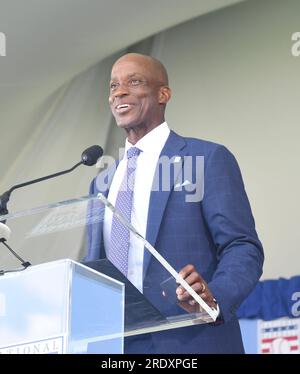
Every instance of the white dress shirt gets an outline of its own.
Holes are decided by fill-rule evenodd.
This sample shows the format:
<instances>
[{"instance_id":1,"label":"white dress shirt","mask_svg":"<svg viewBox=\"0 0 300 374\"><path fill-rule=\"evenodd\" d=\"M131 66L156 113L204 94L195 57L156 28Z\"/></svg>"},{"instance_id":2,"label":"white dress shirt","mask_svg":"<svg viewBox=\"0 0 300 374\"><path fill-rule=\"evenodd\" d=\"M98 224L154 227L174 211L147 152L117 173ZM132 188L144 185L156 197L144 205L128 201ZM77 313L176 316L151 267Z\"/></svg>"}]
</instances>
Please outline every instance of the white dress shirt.
<instances>
[{"instance_id":1,"label":"white dress shirt","mask_svg":"<svg viewBox=\"0 0 300 374\"><path fill-rule=\"evenodd\" d=\"M142 151L137 160L137 165L135 175L135 179L132 210L131 215L131 223L144 238L146 236L147 222L150 194L157 163L162 150L170 133L170 130L166 121L147 134L134 145ZM128 259L128 278L142 293L143 289L143 267L144 247L142 242L133 235L130 235L130 241ZM126 138L125 150L124 157L120 162L115 173L108 195L108 200L115 205L118 192L126 171L127 165L127 150L133 146ZM110 249L110 240L112 221L112 213L106 208L105 212L103 232L104 234L104 244L107 256Z\"/></svg>"}]
</instances>

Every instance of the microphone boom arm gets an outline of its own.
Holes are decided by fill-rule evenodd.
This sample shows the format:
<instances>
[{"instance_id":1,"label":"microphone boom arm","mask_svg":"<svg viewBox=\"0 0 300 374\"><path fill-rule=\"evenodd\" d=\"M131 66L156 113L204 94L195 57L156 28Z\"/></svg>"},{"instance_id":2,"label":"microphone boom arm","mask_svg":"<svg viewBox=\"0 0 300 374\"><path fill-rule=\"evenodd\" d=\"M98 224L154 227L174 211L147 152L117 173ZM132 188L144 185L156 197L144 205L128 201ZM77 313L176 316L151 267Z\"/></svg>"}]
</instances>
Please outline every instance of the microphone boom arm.
<instances>
[{"instance_id":1,"label":"microphone boom arm","mask_svg":"<svg viewBox=\"0 0 300 374\"><path fill-rule=\"evenodd\" d=\"M0 196L0 215L4 215L8 214L7 204L10 198L11 193L15 190L19 188L33 184L49 179L71 172L79 166L85 162L81 161L72 167L72 168L59 172L46 176L39 178L26 182L16 185L12 187L7 191Z\"/></svg>"}]
</instances>

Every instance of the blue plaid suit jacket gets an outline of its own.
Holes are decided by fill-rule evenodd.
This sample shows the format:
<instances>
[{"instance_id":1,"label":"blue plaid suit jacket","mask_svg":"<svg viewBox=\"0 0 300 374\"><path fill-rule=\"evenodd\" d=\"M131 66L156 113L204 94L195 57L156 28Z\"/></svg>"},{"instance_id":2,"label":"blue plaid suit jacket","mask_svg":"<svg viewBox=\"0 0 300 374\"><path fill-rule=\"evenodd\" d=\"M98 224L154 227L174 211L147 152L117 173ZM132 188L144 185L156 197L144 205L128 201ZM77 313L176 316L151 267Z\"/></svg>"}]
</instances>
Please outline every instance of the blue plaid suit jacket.
<instances>
[{"instance_id":1,"label":"blue plaid suit jacket","mask_svg":"<svg viewBox=\"0 0 300 374\"><path fill-rule=\"evenodd\" d=\"M169 191L159 190L151 192L149 207L146 238L175 269L179 270L188 264L193 264L206 281L218 303L221 311L221 323L194 326L156 333L142 335L125 339L125 352L130 353L243 353L243 346L238 321L235 314L238 307L255 286L261 275L264 256L262 247L255 230L255 225L239 168L234 156L222 145L198 139L182 137L171 131L160 156L179 157L184 160L185 156L204 156L204 193L202 201L186 202L187 192L184 188L180 191L175 191L172 185L177 181L171 173L171 187ZM160 283L170 276L158 262L145 253L144 258L144 294L164 315L175 315L182 312L181 308L172 303L167 303L162 294ZM89 231L88 246L89 251L86 260L90 261L105 257L102 242L102 228L100 223ZM90 193L103 192L107 197L108 191L98 191L96 177L91 184ZM197 170L192 170L192 177L195 182ZM157 167L156 174L161 171Z\"/></svg>"}]
</instances>

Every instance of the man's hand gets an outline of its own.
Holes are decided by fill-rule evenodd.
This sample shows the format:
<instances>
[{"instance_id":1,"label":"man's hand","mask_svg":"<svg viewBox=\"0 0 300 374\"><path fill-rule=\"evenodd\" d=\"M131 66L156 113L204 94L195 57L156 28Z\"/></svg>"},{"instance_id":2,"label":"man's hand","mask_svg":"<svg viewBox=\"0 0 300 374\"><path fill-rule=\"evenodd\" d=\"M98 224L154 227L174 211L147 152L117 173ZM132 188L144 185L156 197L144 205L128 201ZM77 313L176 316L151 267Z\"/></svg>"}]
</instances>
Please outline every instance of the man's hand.
<instances>
[{"instance_id":1,"label":"man's hand","mask_svg":"<svg viewBox=\"0 0 300 374\"><path fill-rule=\"evenodd\" d=\"M212 308L216 309L217 305L213 296L209 289L207 284L201 276L195 269L194 265L189 264L184 267L179 273L182 277L207 304ZM177 297L179 301L179 305L187 311L191 313L199 312L200 310L199 308L200 306L187 291L185 291L183 287L179 286L176 290Z\"/></svg>"}]
</instances>

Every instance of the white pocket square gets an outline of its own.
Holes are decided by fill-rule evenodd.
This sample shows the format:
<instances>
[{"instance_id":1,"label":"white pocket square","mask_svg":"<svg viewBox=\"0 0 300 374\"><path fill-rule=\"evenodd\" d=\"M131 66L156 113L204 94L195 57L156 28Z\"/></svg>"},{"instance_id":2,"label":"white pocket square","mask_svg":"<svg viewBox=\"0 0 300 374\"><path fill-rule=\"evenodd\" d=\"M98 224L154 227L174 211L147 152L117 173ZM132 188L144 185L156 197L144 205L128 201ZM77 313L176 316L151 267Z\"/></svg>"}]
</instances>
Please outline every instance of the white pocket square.
<instances>
[{"instance_id":1,"label":"white pocket square","mask_svg":"<svg viewBox=\"0 0 300 374\"><path fill-rule=\"evenodd\" d=\"M174 188L178 188L186 186L192 183L188 180L186 180L182 183L177 183Z\"/></svg>"}]
</instances>

